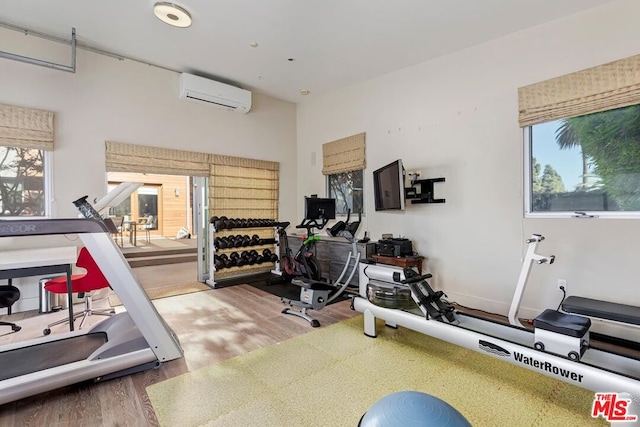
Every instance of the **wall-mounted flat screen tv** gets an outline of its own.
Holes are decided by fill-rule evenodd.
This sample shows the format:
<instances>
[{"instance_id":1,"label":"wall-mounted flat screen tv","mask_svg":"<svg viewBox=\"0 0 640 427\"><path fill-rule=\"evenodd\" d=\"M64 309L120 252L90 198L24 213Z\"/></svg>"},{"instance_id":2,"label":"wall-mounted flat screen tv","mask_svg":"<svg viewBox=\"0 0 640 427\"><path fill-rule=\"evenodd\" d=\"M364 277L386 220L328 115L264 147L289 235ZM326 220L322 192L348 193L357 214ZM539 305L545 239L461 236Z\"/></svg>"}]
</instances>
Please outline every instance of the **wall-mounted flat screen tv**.
<instances>
[{"instance_id":1,"label":"wall-mounted flat screen tv","mask_svg":"<svg viewBox=\"0 0 640 427\"><path fill-rule=\"evenodd\" d=\"M376 211L393 210L404 210L405 206L404 173L403 165L401 160L397 160L373 172L375 209Z\"/></svg>"}]
</instances>

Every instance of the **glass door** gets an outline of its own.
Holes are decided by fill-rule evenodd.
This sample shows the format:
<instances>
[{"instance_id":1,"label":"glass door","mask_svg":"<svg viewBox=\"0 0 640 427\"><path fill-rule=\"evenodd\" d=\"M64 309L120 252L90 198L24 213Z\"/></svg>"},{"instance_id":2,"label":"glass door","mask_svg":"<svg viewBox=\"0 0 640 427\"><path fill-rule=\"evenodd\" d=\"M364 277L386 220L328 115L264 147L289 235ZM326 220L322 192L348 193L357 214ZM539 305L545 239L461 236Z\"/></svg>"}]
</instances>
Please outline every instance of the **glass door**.
<instances>
[{"instance_id":1,"label":"glass door","mask_svg":"<svg viewBox=\"0 0 640 427\"><path fill-rule=\"evenodd\" d=\"M141 186L137 192L137 204L138 224L143 224L145 228L151 231L154 230L158 230L159 206L158 194L159 194L157 186Z\"/></svg>"},{"instance_id":2,"label":"glass door","mask_svg":"<svg viewBox=\"0 0 640 427\"><path fill-rule=\"evenodd\" d=\"M208 202L209 198L208 191L208 179L205 177L193 177L193 184L192 188L193 200L193 229L197 239L198 257L197 259L198 281L205 283L210 278L209 263L209 257L211 256L209 244L209 227Z\"/></svg>"}]
</instances>

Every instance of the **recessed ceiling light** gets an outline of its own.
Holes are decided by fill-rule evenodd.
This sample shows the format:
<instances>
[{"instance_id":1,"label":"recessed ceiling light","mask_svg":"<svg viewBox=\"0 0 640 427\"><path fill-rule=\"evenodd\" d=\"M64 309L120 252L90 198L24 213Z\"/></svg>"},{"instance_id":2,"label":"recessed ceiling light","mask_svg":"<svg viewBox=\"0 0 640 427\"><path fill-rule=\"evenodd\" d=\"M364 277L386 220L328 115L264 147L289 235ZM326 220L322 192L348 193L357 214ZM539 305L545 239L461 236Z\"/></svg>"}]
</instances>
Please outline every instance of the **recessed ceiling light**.
<instances>
[{"instance_id":1,"label":"recessed ceiling light","mask_svg":"<svg viewBox=\"0 0 640 427\"><path fill-rule=\"evenodd\" d=\"M259 46L258 42L254 42L256 41L250 43L251 48L252 47L255 48Z\"/></svg>"},{"instance_id":2,"label":"recessed ceiling light","mask_svg":"<svg viewBox=\"0 0 640 427\"><path fill-rule=\"evenodd\" d=\"M177 27L185 28L190 26L192 22L190 13L183 8L172 3L164 2L159 2L154 5L154 15L167 24Z\"/></svg>"},{"instance_id":3,"label":"recessed ceiling light","mask_svg":"<svg viewBox=\"0 0 640 427\"><path fill-rule=\"evenodd\" d=\"M302 89L301 91L300 89L300 94L304 96L305 95L311 94L310 93L310 91L306 89Z\"/></svg>"}]
</instances>

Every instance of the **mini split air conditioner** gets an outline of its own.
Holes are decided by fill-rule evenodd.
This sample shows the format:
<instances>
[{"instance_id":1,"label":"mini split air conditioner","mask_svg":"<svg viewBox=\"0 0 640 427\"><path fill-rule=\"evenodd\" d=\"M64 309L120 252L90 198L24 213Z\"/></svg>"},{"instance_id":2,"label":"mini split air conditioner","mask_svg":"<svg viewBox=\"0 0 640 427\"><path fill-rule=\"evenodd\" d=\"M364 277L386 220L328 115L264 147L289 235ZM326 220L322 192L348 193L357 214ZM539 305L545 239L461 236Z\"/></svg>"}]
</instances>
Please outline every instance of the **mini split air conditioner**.
<instances>
[{"instance_id":1,"label":"mini split air conditioner","mask_svg":"<svg viewBox=\"0 0 640 427\"><path fill-rule=\"evenodd\" d=\"M251 108L251 92L240 88L212 80L185 73L181 73L179 78L180 94L180 99L183 99L214 106L243 113L249 112Z\"/></svg>"}]
</instances>

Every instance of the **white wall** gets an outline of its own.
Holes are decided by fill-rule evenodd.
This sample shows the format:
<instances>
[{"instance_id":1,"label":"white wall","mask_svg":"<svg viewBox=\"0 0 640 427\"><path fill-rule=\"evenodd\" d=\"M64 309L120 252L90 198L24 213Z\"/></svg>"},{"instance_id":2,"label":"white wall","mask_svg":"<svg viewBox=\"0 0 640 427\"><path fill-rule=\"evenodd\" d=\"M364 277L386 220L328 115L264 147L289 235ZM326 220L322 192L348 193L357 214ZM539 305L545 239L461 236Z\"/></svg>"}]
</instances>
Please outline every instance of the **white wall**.
<instances>
[{"instance_id":1,"label":"white wall","mask_svg":"<svg viewBox=\"0 0 640 427\"><path fill-rule=\"evenodd\" d=\"M525 239L535 232L547 237L539 247L539 254L556 254L557 262L550 266L535 266L523 302L522 314L533 316L545 308L556 307L561 297L555 286L558 278L567 279L568 293L640 305L640 294L637 290L640 220L523 219L523 151L522 132L518 125L518 87L639 53L640 28L637 24L640 4L633 0L623 0L424 63L320 97L310 97L298 106L298 199L312 193L324 194L324 180L321 174L321 161L313 166L310 160L314 151L321 159L321 144L360 132L366 132L365 204L367 212L360 231L368 230L374 240L384 231L410 238L419 253L428 257L427 270L434 274L433 285L448 292L450 299L471 306L506 314L520 270ZM398 158L402 159L406 169L420 169L424 178L444 176L447 182L436 185L435 196L446 198L446 204L409 205L403 213L374 212L372 194L372 171ZM303 214L298 204L298 218Z\"/></svg>"},{"instance_id":2,"label":"white wall","mask_svg":"<svg viewBox=\"0 0 640 427\"><path fill-rule=\"evenodd\" d=\"M180 100L178 96L178 74L173 72L131 61L117 59L77 49L77 73L71 73L0 58L0 103L31 107L55 112L54 191L54 217L76 217L77 212L71 202L87 193L89 200L103 196L106 190L104 144L106 140L260 159L280 162L280 190L283 195L280 202L280 215L285 218L295 215L296 205L293 198L285 196L296 192L296 121L295 104L254 93L252 111L246 115ZM0 50L53 61L68 65L71 59L71 47L49 42L13 31L0 30ZM34 244L28 239L5 238L0 240L0 249ZM38 296L29 289L27 298ZM56 240L50 239L40 244L45 245ZM65 238L57 242L71 244Z\"/></svg>"}]
</instances>

